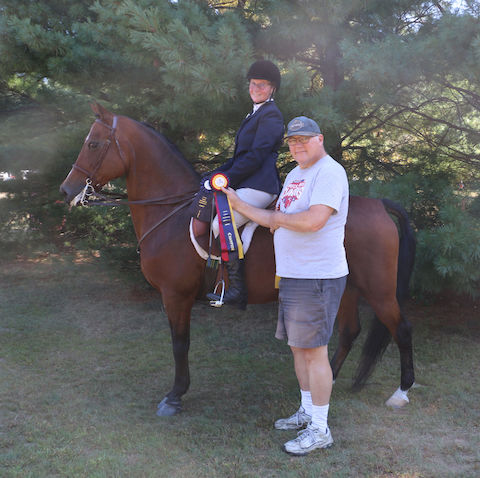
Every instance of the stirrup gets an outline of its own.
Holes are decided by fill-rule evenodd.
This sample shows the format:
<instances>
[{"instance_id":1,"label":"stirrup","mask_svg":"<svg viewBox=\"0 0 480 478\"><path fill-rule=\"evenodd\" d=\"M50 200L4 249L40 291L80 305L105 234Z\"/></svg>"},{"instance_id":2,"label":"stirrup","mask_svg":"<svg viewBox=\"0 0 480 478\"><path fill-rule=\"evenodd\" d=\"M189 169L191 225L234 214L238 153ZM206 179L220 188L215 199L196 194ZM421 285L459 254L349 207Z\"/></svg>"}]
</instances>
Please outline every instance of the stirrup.
<instances>
[{"instance_id":1,"label":"stirrup","mask_svg":"<svg viewBox=\"0 0 480 478\"><path fill-rule=\"evenodd\" d=\"M216 285L214 289L213 294L216 294L218 286L221 285L222 287L220 297L220 299L214 300L210 300L210 306L218 308L223 306L224 304L223 297L224 299L225 289L225 282L222 278Z\"/></svg>"}]
</instances>

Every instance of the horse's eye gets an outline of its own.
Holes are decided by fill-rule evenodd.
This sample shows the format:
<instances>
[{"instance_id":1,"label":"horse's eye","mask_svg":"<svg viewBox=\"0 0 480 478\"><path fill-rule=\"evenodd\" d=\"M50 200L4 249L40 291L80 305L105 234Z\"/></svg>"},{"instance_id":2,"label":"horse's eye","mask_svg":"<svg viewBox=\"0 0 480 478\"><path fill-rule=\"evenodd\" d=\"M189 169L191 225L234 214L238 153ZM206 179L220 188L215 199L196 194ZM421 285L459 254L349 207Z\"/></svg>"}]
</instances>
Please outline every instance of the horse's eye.
<instances>
[{"instance_id":1,"label":"horse's eye","mask_svg":"<svg viewBox=\"0 0 480 478\"><path fill-rule=\"evenodd\" d=\"M99 142L93 141L92 141L88 143L88 148L90 149L94 149L98 148L99 144Z\"/></svg>"}]
</instances>

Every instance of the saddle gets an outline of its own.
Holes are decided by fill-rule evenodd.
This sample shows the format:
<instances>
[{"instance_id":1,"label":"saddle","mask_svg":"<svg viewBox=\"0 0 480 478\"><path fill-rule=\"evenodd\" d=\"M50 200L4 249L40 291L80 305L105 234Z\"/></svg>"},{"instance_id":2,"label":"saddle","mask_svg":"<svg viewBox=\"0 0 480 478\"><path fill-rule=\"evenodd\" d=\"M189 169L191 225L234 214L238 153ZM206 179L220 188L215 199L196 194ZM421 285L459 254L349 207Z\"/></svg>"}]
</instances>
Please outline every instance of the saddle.
<instances>
[{"instance_id":1,"label":"saddle","mask_svg":"<svg viewBox=\"0 0 480 478\"><path fill-rule=\"evenodd\" d=\"M208 259L209 242L210 234L210 223L202 221L192 216L190 223L190 238L197 252L204 260ZM244 254L246 255L255 231L259 224L249 220L245 225L241 226L238 231L242 242ZM217 241L212 240L211 249L212 258L216 260L220 260L220 247ZM275 198L265 209L272 210L275 208L276 200Z\"/></svg>"},{"instance_id":2,"label":"saddle","mask_svg":"<svg viewBox=\"0 0 480 478\"><path fill-rule=\"evenodd\" d=\"M198 219L192 216L189 227L190 238L193 245L199 256L206 261L210 258L208 252L210 248L211 259L221 262L221 251L219 241L212 239L210 247L210 222L206 222ZM204 280L201 289L198 294L197 299L202 300L207 300L207 293L212 292L222 279L225 281L225 286L228 290L228 276L226 268L220 267L216 269L211 267L206 267L205 270ZM241 238L244 253L245 257L258 224L250 221L239 228L239 234ZM277 201L275 199L266 209L273 210Z\"/></svg>"}]
</instances>

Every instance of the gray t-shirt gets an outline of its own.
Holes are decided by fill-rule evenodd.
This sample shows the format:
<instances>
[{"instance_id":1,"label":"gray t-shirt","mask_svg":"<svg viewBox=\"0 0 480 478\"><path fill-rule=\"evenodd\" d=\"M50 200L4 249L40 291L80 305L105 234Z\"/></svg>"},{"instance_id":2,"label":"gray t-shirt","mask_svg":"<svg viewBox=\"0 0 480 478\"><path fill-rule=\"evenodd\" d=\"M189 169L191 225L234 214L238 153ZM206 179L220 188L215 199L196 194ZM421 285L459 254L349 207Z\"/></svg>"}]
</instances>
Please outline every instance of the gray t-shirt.
<instances>
[{"instance_id":1,"label":"gray t-shirt","mask_svg":"<svg viewBox=\"0 0 480 478\"><path fill-rule=\"evenodd\" d=\"M277 275L281 277L310 279L332 279L342 277L348 274L348 268L344 246L344 236L345 226L348 210L349 192L347 176L343 167L332 158L327 155L308 168L302 169L298 166L289 173L285 181L284 186L277 202L276 209L287 214L291 214L307 210L314 205L324 205L332 207L335 211L329 218L323 228L315 232L298 232L283 228L275 230L274 239Z\"/></svg>"}]
</instances>

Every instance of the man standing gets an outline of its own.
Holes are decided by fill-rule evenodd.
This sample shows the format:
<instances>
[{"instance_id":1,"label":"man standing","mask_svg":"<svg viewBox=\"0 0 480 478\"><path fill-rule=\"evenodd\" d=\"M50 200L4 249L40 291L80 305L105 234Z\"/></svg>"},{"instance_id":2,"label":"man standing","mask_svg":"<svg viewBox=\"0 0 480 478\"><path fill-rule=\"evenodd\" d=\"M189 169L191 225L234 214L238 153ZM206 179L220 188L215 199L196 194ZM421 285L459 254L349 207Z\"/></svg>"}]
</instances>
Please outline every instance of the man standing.
<instances>
[{"instance_id":1,"label":"man standing","mask_svg":"<svg viewBox=\"0 0 480 478\"><path fill-rule=\"evenodd\" d=\"M327 349L336 316L345 287L348 270L344 246L344 232L348 209L349 194L347 177L344 168L327 154L324 147L324 139L316 122L303 116L293 119L288 125L286 138L291 154L298 164L288 175L274 211L259 209L240 200L231 189L225 190L234 209L261 225L269 227L274 234L274 240L277 275L281 278L279 288L279 309L276 338L286 340L293 353L295 371L301 391L301 405L293 416L275 421L275 428L284 430L305 428L298 433L298 437L285 443L284 448L287 453L304 456L316 448L328 448L334 443L327 422L329 403L332 387L332 374Z\"/></svg>"}]
</instances>

